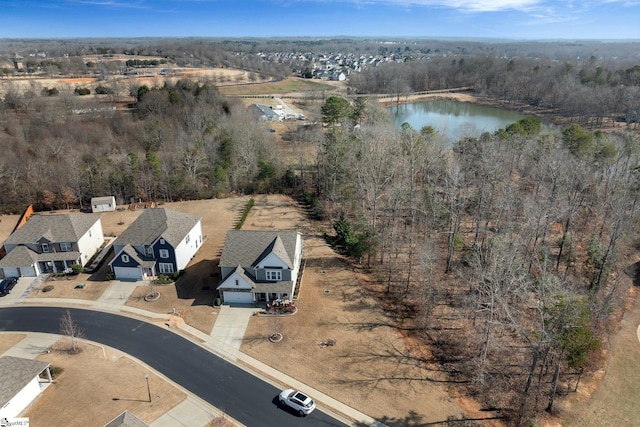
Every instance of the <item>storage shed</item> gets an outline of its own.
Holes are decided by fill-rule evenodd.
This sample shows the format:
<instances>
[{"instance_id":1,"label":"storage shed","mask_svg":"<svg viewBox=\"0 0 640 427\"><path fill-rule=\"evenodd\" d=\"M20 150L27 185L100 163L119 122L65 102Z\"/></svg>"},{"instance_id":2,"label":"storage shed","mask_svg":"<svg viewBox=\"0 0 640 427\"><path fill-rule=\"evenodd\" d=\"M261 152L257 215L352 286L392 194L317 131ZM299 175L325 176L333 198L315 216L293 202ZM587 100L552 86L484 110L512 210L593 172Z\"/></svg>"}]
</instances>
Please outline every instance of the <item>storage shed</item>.
<instances>
[{"instance_id":1,"label":"storage shed","mask_svg":"<svg viewBox=\"0 0 640 427\"><path fill-rule=\"evenodd\" d=\"M100 212L106 212L115 211L116 207L116 202L114 196L105 196L103 197L95 197L91 199L92 213Z\"/></svg>"}]
</instances>

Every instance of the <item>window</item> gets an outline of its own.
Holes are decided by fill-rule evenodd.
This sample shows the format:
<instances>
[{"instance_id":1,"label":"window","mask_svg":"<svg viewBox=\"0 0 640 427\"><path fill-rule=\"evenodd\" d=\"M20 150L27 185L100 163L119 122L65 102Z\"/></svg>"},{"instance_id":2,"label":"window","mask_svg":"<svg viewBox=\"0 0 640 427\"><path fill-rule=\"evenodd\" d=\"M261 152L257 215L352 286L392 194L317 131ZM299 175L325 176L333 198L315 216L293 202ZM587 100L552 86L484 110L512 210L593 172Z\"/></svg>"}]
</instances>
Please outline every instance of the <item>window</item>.
<instances>
[{"instance_id":1,"label":"window","mask_svg":"<svg viewBox=\"0 0 640 427\"><path fill-rule=\"evenodd\" d=\"M164 245L165 243L165 241L162 237L159 241L159 243Z\"/></svg>"},{"instance_id":2,"label":"window","mask_svg":"<svg viewBox=\"0 0 640 427\"><path fill-rule=\"evenodd\" d=\"M281 281L282 279L281 271L279 270L266 270L266 280L275 281Z\"/></svg>"},{"instance_id":3,"label":"window","mask_svg":"<svg viewBox=\"0 0 640 427\"><path fill-rule=\"evenodd\" d=\"M48 243L42 243L42 252L47 253L49 252L49 247Z\"/></svg>"},{"instance_id":4,"label":"window","mask_svg":"<svg viewBox=\"0 0 640 427\"><path fill-rule=\"evenodd\" d=\"M153 248L151 246L147 246L146 249L146 255L148 256L152 256L153 254Z\"/></svg>"},{"instance_id":5,"label":"window","mask_svg":"<svg viewBox=\"0 0 640 427\"><path fill-rule=\"evenodd\" d=\"M61 244L60 242L60 250L63 252L71 251L72 250L72 246L71 243L66 242L62 242Z\"/></svg>"},{"instance_id":6,"label":"window","mask_svg":"<svg viewBox=\"0 0 640 427\"><path fill-rule=\"evenodd\" d=\"M174 271L173 264L169 263L159 263L159 267L160 273L173 273Z\"/></svg>"},{"instance_id":7,"label":"window","mask_svg":"<svg viewBox=\"0 0 640 427\"><path fill-rule=\"evenodd\" d=\"M169 258L169 251L166 249L161 249L160 248L159 253L160 258Z\"/></svg>"},{"instance_id":8,"label":"window","mask_svg":"<svg viewBox=\"0 0 640 427\"><path fill-rule=\"evenodd\" d=\"M129 262L129 256L127 254L123 254L121 257L122 262L127 263Z\"/></svg>"},{"instance_id":9,"label":"window","mask_svg":"<svg viewBox=\"0 0 640 427\"><path fill-rule=\"evenodd\" d=\"M187 235L185 241L185 242L187 245L190 241L190 235Z\"/></svg>"}]
</instances>

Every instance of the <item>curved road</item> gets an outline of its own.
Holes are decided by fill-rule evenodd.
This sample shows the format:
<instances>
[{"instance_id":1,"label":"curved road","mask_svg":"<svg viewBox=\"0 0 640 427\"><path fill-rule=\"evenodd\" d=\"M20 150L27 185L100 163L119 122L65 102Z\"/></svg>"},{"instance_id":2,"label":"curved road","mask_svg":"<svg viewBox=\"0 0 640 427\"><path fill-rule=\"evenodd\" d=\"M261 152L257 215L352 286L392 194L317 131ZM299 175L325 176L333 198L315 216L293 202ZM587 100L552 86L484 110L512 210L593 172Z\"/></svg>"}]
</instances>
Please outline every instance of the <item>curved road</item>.
<instances>
[{"instance_id":1,"label":"curved road","mask_svg":"<svg viewBox=\"0 0 640 427\"><path fill-rule=\"evenodd\" d=\"M196 344L176 334L146 322L118 315L82 309L70 309L72 318L84 331L85 338L120 350L140 360L215 407L222 408L230 416L247 426L276 427L299 426L305 424L316 426L347 426L317 409L304 419L277 405L277 396L280 390L204 349ZM10 307L0 309L0 331L37 332L59 334L59 320L67 309L54 307Z\"/></svg>"}]
</instances>

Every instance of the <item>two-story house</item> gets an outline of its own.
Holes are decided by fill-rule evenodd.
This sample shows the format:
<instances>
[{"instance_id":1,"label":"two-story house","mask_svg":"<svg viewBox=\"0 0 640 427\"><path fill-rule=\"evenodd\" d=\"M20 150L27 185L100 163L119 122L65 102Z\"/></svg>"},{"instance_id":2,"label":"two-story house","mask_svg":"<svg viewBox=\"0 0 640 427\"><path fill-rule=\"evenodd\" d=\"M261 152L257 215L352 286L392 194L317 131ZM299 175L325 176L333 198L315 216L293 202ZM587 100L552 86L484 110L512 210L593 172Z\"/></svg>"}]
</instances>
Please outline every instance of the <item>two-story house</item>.
<instances>
[{"instance_id":1,"label":"two-story house","mask_svg":"<svg viewBox=\"0 0 640 427\"><path fill-rule=\"evenodd\" d=\"M139 280L154 277L160 274L171 274L184 269L203 243L201 218L185 213L163 208L152 208L144 211L113 243L115 256L109 264L116 279Z\"/></svg>"},{"instance_id":2,"label":"two-story house","mask_svg":"<svg viewBox=\"0 0 640 427\"><path fill-rule=\"evenodd\" d=\"M62 272L74 265L84 266L96 253L104 243L104 238L101 220L98 216L83 214L57 214L53 215L34 215L21 227L14 231L4 243L7 254L0 262L0 267L5 277L34 277L40 274Z\"/></svg>"},{"instance_id":3,"label":"two-story house","mask_svg":"<svg viewBox=\"0 0 640 427\"><path fill-rule=\"evenodd\" d=\"M301 234L295 231L230 230L227 234L219 265L222 280L217 288L224 303L252 303L258 301L271 301L275 299L292 299L300 271L303 251L303 242Z\"/></svg>"}]
</instances>

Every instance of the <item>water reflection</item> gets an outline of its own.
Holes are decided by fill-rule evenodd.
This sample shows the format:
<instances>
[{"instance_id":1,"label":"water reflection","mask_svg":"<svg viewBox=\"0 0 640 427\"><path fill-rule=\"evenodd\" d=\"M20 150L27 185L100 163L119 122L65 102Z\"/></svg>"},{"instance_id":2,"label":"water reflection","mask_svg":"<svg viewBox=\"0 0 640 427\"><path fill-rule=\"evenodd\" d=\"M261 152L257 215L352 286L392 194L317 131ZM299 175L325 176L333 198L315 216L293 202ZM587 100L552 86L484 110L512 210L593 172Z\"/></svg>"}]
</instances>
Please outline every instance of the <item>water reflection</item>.
<instances>
[{"instance_id":1,"label":"water reflection","mask_svg":"<svg viewBox=\"0 0 640 427\"><path fill-rule=\"evenodd\" d=\"M526 116L516 112L487 106L449 100L432 101L401 105L389 108L388 111L393 114L396 126L400 128L405 122L410 124L412 128L419 130L425 126L431 126L446 139L449 144L464 137L472 136L477 137L484 132L492 133L522 119Z\"/></svg>"}]
</instances>

